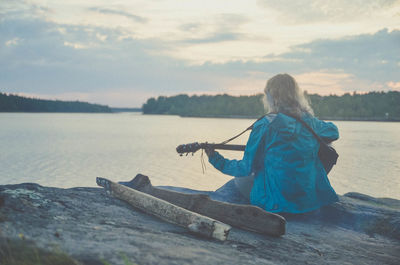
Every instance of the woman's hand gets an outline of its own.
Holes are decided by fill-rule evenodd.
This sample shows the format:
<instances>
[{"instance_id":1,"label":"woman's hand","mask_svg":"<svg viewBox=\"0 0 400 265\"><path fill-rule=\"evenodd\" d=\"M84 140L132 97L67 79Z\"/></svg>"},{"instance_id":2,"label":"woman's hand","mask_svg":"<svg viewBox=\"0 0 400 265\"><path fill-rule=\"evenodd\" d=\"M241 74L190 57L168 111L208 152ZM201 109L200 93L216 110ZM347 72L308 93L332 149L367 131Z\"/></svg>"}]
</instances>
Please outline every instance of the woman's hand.
<instances>
[{"instance_id":1,"label":"woman's hand","mask_svg":"<svg viewBox=\"0 0 400 265\"><path fill-rule=\"evenodd\" d=\"M205 149L204 148L205 152L207 155L209 157L215 153L215 150L209 146L208 145Z\"/></svg>"}]
</instances>

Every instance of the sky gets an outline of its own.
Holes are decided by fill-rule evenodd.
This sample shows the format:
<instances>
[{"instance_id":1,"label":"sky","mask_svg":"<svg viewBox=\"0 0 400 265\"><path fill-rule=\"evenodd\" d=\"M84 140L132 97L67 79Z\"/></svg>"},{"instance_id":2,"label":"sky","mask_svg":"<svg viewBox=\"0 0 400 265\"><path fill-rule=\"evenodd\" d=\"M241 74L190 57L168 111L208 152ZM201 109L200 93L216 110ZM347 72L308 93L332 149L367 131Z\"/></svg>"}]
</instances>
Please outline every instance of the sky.
<instances>
[{"instance_id":1,"label":"sky","mask_svg":"<svg viewBox=\"0 0 400 265\"><path fill-rule=\"evenodd\" d=\"M322 95L359 92L400 90L400 0L246 0L195 0L96 0L71 0L67 1L45 0L0 0L0 92L10 93L48 99L77 100L108 105L114 107L140 107L148 98L181 94L212 94L251 95L262 93L267 80L278 73L288 73L294 76L303 90Z\"/></svg>"}]
</instances>

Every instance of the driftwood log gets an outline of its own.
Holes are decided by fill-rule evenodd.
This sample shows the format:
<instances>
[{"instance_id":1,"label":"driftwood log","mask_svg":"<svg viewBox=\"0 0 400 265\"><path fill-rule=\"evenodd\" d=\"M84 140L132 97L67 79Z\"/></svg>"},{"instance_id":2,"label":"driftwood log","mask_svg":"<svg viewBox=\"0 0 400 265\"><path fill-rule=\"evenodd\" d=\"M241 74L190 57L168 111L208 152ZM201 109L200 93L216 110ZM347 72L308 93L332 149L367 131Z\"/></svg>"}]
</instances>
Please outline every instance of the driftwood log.
<instances>
[{"instance_id":1,"label":"driftwood log","mask_svg":"<svg viewBox=\"0 0 400 265\"><path fill-rule=\"evenodd\" d=\"M192 232L199 235L223 241L226 240L231 228L229 225L225 224L208 217L190 211L161 199L130 188L120 184L116 183L104 178L96 178L97 185L104 187L111 195L128 203L134 207L167 221L184 227L188 229Z\"/></svg>"},{"instance_id":2,"label":"driftwood log","mask_svg":"<svg viewBox=\"0 0 400 265\"><path fill-rule=\"evenodd\" d=\"M146 193L174 204L189 210L212 218L235 227L260 233L275 236L280 236L285 234L286 226L286 221L284 217L264 210L256 206L235 204L217 201L210 199L209 196L202 194L190 194L154 187L147 176L140 174L138 174L133 180L129 182L129 186L139 191Z\"/></svg>"}]
</instances>

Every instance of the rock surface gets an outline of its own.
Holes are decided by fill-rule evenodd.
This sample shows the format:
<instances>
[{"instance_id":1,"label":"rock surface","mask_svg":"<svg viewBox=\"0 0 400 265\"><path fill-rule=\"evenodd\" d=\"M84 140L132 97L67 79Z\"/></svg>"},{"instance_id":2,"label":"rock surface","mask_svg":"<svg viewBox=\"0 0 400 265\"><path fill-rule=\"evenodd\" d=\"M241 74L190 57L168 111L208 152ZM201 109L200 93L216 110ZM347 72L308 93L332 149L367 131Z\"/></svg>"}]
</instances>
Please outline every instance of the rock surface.
<instances>
[{"instance_id":1,"label":"rock surface","mask_svg":"<svg viewBox=\"0 0 400 265\"><path fill-rule=\"evenodd\" d=\"M165 222L134 209L127 204L109 196L100 188L77 188L65 189L45 187L36 184L26 183L24 184L0 186L0 240L11 239L34 241L38 247L48 250L59 249L84 264L400 264L400 201L392 199L378 199L356 193L350 193L340 197L340 202L312 213L293 216L287 214L287 234L279 238L269 237L233 228L226 242L220 242L197 237L182 228Z\"/></svg>"}]
</instances>

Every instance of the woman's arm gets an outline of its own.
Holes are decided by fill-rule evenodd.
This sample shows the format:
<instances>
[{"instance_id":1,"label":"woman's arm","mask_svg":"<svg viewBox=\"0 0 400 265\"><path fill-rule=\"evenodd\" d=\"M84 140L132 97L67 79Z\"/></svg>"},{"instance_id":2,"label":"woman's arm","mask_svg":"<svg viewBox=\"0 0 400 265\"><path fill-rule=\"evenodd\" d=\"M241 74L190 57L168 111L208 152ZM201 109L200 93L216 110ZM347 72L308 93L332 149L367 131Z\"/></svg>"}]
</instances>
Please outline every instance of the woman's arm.
<instances>
[{"instance_id":1,"label":"woman's arm","mask_svg":"<svg viewBox=\"0 0 400 265\"><path fill-rule=\"evenodd\" d=\"M250 175L252 171L254 162L255 162L255 157L260 144L266 131L267 125L262 122L255 125L250 134L242 160L231 160L225 159L222 155L217 152L209 152L209 161L214 167L222 172L222 173L237 177L246 176Z\"/></svg>"},{"instance_id":2,"label":"woman's arm","mask_svg":"<svg viewBox=\"0 0 400 265\"><path fill-rule=\"evenodd\" d=\"M337 140L339 137L339 132L337 126L331 122L326 122L315 118L313 121L314 125L314 129L318 136L320 136L323 140L327 142L331 142Z\"/></svg>"}]
</instances>

